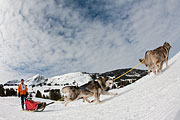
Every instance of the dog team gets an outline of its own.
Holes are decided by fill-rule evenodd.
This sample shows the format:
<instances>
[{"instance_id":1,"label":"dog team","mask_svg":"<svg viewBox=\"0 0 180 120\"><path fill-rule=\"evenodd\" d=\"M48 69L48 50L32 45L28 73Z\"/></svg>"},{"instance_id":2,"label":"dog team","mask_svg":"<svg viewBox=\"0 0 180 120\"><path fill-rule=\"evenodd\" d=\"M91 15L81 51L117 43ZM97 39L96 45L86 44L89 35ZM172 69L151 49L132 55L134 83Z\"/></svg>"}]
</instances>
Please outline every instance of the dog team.
<instances>
[{"instance_id":1,"label":"dog team","mask_svg":"<svg viewBox=\"0 0 180 120\"><path fill-rule=\"evenodd\" d=\"M64 99L65 100L61 103L66 105L65 106L69 103L75 100L82 99L83 99L83 102L87 101L89 103L95 102L96 101L97 103L101 103L100 98L100 96L101 94L106 95L117 95L117 93L112 93L107 91L111 84L113 84L114 80L109 77L106 77L102 76L94 80L92 80L85 84L79 87L75 86L67 86L62 88L62 92L65 96ZM163 45L153 50L150 50L146 51L144 59L139 59L140 62L148 67L148 74L150 75L151 70L154 74L161 72L164 61L166 64L166 68L168 68L168 59L169 53L171 46L168 42L165 42ZM87 98L94 96L94 100L91 101Z\"/></svg>"}]
</instances>

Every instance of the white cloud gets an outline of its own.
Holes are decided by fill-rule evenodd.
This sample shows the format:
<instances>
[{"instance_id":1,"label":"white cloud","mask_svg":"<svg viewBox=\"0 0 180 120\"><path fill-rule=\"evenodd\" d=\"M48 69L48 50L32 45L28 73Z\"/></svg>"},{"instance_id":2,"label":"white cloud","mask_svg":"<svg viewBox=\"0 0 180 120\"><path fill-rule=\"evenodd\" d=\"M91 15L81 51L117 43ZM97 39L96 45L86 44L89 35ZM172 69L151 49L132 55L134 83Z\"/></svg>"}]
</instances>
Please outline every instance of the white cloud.
<instances>
[{"instance_id":1,"label":"white cloud","mask_svg":"<svg viewBox=\"0 0 180 120\"><path fill-rule=\"evenodd\" d=\"M74 3L70 0L65 1L61 0L56 5L54 1L47 1L9 0L0 0L0 50L1 54L0 59L1 76L0 81L24 77L26 78L31 75L39 73L47 76L51 76L75 71L102 72L119 68L132 67L138 63L138 59L144 56L145 50L152 49L162 45L164 41L170 42L173 46L171 52L171 56L179 51L179 44L180 18L179 7L180 3L178 1L151 0L153 1L136 1L132 0L128 1L124 0L125 1L120 0L115 3L103 0L96 3L89 2L88 4L92 9L87 9L86 5L79 6L79 3ZM68 2L72 4L67 4Z\"/></svg>"}]
</instances>

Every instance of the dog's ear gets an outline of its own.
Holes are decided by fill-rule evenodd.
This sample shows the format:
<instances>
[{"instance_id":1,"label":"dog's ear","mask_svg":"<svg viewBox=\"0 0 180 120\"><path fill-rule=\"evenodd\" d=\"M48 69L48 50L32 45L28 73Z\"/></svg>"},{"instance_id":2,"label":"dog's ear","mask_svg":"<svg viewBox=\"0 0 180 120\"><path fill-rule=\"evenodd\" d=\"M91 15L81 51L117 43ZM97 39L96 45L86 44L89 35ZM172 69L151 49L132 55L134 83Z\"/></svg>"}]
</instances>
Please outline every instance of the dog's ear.
<instances>
[{"instance_id":1,"label":"dog's ear","mask_svg":"<svg viewBox=\"0 0 180 120\"><path fill-rule=\"evenodd\" d=\"M169 48L173 47L167 42L165 42L163 46L169 46Z\"/></svg>"},{"instance_id":2,"label":"dog's ear","mask_svg":"<svg viewBox=\"0 0 180 120\"><path fill-rule=\"evenodd\" d=\"M169 43L166 42L164 42L163 46L165 46Z\"/></svg>"},{"instance_id":3,"label":"dog's ear","mask_svg":"<svg viewBox=\"0 0 180 120\"><path fill-rule=\"evenodd\" d=\"M101 76L97 79L101 80L104 79L104 78L105 77Z\"/></svg>"},{"instance_id":4,"label":"dog's ear","mask_svg":"<svg viewBox=\"0 0 180 120\"><path fill-rule=\"evenodd\" d=\"M140 62L144 64L145 62L145 60L143 59L139 59Z\"/></svg>"},{"instance_id":5,"label":"dog's ear","mask_svg":"<svg viewBox=\"0 0 180 120\"><path fill-rule=\"evenodd\" d=\"M109 80L109 77L106 76L104 77L105 81Z\"/></svg>"}]
</instances>

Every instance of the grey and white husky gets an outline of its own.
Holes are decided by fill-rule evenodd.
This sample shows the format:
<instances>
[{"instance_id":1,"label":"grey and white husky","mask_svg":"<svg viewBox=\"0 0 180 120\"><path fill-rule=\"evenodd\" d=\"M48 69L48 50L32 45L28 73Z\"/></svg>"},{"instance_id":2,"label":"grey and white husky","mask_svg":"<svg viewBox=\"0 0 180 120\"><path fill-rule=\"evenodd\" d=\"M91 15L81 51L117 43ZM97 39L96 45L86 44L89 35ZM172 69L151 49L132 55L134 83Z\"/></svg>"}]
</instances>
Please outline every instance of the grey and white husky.
<instances>
[{"instance_id":1,"label":"grey and white husky","mask_svg":"<svg viewBox=\"0 0 180 120\"><path fill-rule=\"evenodd\" d=\"M96 80L92 80L85 84L79 87L73 86L67 86L62 88L62 93L67 95L64 97L64 101L61 103L66 105L65 106L70 102L74 101L75 100L79 100L77 99L83 98L83 102L86 101L89 103L91 103L97 101L97 103L98 103L102 102L100 100L100 96L101 94L106 95L118 95L115 93L113 93L106 91L109 87L114 82L113 79L112 79L108 77L101 77L103 76L100 77ZM87 99L90 97L92 97L93 95L95 99L91 101Z\"/></svg>"}]
</instances>

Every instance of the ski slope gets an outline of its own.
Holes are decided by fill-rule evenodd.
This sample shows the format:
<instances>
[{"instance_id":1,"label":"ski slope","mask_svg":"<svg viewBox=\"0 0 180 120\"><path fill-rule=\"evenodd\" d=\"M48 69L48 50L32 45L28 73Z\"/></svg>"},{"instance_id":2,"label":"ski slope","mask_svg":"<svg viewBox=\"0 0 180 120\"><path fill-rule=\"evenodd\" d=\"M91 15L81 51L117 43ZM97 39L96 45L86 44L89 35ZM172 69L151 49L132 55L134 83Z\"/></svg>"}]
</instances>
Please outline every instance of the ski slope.
<instances>
[{"instance_id":1,"label":"ski slope","mask_svg":"<svg viewBox=\"0 0 180 120\"><path fill-rule=\"evenodd\" d=\"M180 51L177 55L172 58L169 62L169 69L163 69L162 73L158 75L154 75L146 76L141 79L135 83L121 89L113 90L111 91L116 93L117 91L118 95L113 97L111 96L101 96L102 104L98 104L94 103L90 104L88 103L84 103L80 100L71 103L66 107L59 102L56 103L49 106L42 112L25 112L21 111L20 103L20 99L13 97L6 97L0 98L0 120L61 120L59 119L68 120L111 120L109 119L116 120L180 120L180 60ZM42 101L50 102L50 100L36 99Z\"/></svg>"}]
</instances>

